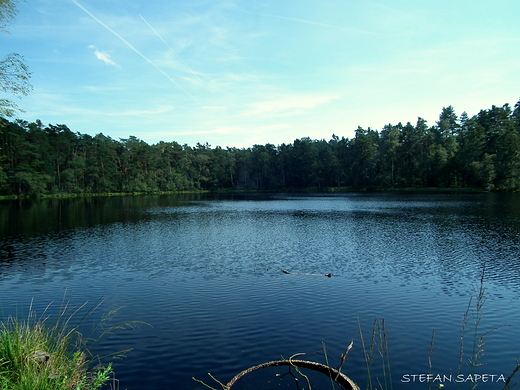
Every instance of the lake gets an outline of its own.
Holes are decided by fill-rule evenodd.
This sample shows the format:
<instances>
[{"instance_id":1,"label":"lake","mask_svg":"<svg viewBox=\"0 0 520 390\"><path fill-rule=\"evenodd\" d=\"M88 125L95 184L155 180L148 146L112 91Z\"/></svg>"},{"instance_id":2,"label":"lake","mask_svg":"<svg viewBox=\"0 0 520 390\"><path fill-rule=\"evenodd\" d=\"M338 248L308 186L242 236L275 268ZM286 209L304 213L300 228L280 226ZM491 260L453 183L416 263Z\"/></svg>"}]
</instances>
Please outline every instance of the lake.
<instances>
[{"instance_id":1,"label":"lake","mask_svg":"<svg viewBox=\"0 0 520 390\"><path fill-rule=\"evenodd\" d=\"M515 366L520 349L520 194L480 193L471 194L417 193L351 193L347 194L298 194L182 195L4 201L0 203L0 304L3 316L26 313L32 301L37 312L58 310L64 300L72 306L102 304L82 322L82 332L87 333L110 311L119 308L111 323L142 321L148 323L136 329L117 330L101 340L94 352L103 355L131 348L124 358L114 361L120 389L205 389L193 376L219 388L207 375L208 371L224 383L247 367L303 352L302 359L324 362L324 345L331 365L337 367L348 343L355 342L341 370L363 388L367 387L367 370L360 333L368 351L375 319L384 319L393 388L414 390L432 385L418 375L431 373L443 376L444 389L469 388L468 375L489 374L481 389L500 389ZM285 367L259 371L237 388L296 388ZM468 311L463 361L470 359L474 338L486 333L480 365L473 370L466 364L458 370L463 317ZM484 265L484 298L480 321L475 332L476 304ZM376 347L372 369L374 384L385 379L381 369L381 358ZM282 273L331 274L331 277ZM331 388L330 381L312 388ZM465 380L454 380L460 372Z\"/></svg>"}]
</instances>

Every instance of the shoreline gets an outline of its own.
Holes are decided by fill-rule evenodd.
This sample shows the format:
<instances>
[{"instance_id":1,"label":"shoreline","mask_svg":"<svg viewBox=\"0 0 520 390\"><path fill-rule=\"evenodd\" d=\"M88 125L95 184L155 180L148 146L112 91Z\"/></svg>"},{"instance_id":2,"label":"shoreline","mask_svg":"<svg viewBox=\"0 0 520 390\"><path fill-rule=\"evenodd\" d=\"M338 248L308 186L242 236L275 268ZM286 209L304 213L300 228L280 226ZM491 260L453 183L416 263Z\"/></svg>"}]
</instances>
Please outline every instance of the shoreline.
<instances>
[{"instance_id":1,"label":"shoreline","mask_svg":"<svg viewBox=\"0 0 520 390\"><path fill-rule=\"evenodd\" d=\"M44 194L0 195L0 200L22 200L45 199L59 199L82 198L105 197L136 196L159 195L194 194L233 194L256 193L309 193L329 194L334 193L338 194L343 193L381 193L385 192L398 193L488 193L492 192L495 193L514 193L519 191L506 191L490 190L466 187L418 187L396 188L364 188L334 187L323 187L319 188L313 187L300 189L265 190L227 189L213 190L171 191L143 192L125 192L103 193L76 193Z\"/></svg>"}]
</instances>

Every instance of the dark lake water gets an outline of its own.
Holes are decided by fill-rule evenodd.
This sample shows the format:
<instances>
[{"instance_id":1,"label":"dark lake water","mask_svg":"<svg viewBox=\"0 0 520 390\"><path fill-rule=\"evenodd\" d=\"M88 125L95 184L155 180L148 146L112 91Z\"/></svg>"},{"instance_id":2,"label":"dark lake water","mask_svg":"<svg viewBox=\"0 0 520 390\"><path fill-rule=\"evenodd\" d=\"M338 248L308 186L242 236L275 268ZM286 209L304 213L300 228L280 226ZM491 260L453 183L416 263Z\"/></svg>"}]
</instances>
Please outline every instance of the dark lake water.
<instances>
[{"instance_id":1,"label":"dark lake water","mask_svg":"<svg viewBox=\"0 0 520 390\"><path fill-rule=\"evenodd\" d=\"M207 376L208 371L225 383L246 367L304 352L302 359L324 362L323 342L333 367L339 365L339 356L353 339L354 343L342 370L363 388L367 386L367 370L359 332L369 345L374 320L384 318L393 386L400 389L427 389L431 383L421 382L414 375L431 373L453 378L443 382L445 389L470 388L468 381L457 383L462 319L472 298L464 342L466 347L463 359L467 364L475 337L500 326L486 336L481 365L474 369L465 364L460 371L466 379L470 374L489 374L488 381L479 385L480 389L501 389L504 384L499 375L509 376L520 353L520 194L375 194L325 195L190 195L127 197L1 202L0 207L0 308L3 316L26 313L32 299L35 311L42 312L51 301L57 310L64 299L72 305L103 303L82 325L86 332L107 312L121 307L112 322L143 321L151 326L116 331L103 339L94 351L101 355L125 349L133 349L115 367L120 389L204 389L190 378L197 377L218 388ZM259 371L243 389L295 388L294 381L278 375L288 371L282 368ZM476 297L484 264L484 305L476 333L473 320ZM381 359L376 349L372 371L374 381L385 381L380 369ZM332 274L332 277L283 274L282 269L295 273ZM312 387L331 389L330 382ZM429 353L434 330L433 356Z\"/></svg>"}]
</instances>

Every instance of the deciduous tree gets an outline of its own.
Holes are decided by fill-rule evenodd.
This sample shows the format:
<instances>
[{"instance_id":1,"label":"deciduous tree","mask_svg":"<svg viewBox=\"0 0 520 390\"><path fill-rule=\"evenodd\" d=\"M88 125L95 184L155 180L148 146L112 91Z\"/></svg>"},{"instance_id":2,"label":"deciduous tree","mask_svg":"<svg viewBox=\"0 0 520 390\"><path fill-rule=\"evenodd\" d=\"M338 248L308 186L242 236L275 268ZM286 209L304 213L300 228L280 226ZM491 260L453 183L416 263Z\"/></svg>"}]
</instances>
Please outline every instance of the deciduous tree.
<instances>
[{"instance_id":1,"label":"deciduous tree","mask_svg":"<svg viewBox=\"0 0 520 390\"><path fill-rule=\"evenodd\" d=\"M11 53L6 55L4 59L0 62L0 90L4 93L12 94L17 97L25 96L33 89L29 81L30 73L23 57L16 53ZM7 25L15 17L17 12L16 7L17 0L0 0L0 29L7 33ZM1 97L0 100L0 116L8 117L12 117L19 109L15 103L9 99Z\"/></svg>"}]
</instances>

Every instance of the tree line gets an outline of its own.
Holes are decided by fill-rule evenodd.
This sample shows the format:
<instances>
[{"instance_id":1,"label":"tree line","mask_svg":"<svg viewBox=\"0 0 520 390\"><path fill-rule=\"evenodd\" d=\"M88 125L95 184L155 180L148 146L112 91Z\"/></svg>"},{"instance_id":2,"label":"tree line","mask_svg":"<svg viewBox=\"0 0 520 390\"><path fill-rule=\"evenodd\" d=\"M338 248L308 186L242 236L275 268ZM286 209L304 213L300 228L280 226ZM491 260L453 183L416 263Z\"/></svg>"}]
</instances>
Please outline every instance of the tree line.
<instances>
[{"instance_id":1,"label":"tree line","mask_svg":"<svg viewBox=\"0 0 520 390\"><path fill-rule=\"evenodd\" d=\"M71 131L66 125L43 125L39 120L30 123L22 120L11 121L0 117L0 194L7 195L81 193L149 193L169 191L224 190L269 190L274 191L336 188L377 189L437 187L452 188L468 187L511 191L520 189L520 101L512 108L507 104L483 110L470 118L464 111L458 118L452 106L443 108L435 125L430 126L420 117L415 124L385 125L380 131L358 127L352 139L333 135L329 141L305 137L288 144L275 145L271 144L257 145L247 148L213 147L199 143L194 147L173 142L161 142L151 145L133 136L117 140L100 133L94 136Z\"/></svg>"}]
</instances>

